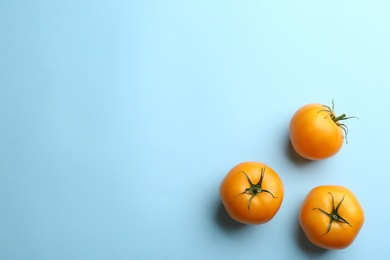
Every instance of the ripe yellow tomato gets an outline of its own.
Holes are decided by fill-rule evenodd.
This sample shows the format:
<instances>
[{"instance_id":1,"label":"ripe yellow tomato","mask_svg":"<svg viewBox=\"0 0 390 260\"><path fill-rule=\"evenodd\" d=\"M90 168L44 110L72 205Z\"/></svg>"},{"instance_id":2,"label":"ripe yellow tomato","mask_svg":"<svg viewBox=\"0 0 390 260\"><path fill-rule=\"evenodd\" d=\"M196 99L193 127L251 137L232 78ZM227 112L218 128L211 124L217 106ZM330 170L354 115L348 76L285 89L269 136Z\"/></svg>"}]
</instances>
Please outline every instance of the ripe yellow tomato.
<instances>
[{"instance_id":1,"label":"ripe yellow tomato","mask_svg":"<svg viewBox=\"0 0 390 260\"><path fill-rule=\"evenodd\" d=\"M327 186L319 186L311 190L303 201L299 215L300 224L307 237L313 244L326 249L342 249L348 247L354 240L357 236L364 222L364 213L362 208L354 194L348 189L342 186L329 185Z\"/></svg>"},{"instance_id":2,"label":"ripe yellow tomato","mask_svg":"<svg viewBox=\"0 0 390 260\"><path fill-rule=\"evenodd\" d=\"M238 222L246 224L262 224L271 220L278 211L282 203L284 195L284 188L281 179L274 170L262 163L256 162L244 162L235 166L227 173L220 186L220 198L226 210L231 217Z\"/></svg>"},{"instance_id":3,"label":"ripe yellow tomato","mask_svg":"<svg viewBox=\"0 0 390 260\"><path fill-rule=\"evenodd\" d=\"M347 133L348 128L343 124L339 122L350 118L343 114L337 117L333 112L333 108L323 105L314 103L306 105L297 110L290 121L289 132L291 143L295 151L301 156L310 160L319 160L328 158L336 154L341 148Z\"/></svg>"}]
</instances>

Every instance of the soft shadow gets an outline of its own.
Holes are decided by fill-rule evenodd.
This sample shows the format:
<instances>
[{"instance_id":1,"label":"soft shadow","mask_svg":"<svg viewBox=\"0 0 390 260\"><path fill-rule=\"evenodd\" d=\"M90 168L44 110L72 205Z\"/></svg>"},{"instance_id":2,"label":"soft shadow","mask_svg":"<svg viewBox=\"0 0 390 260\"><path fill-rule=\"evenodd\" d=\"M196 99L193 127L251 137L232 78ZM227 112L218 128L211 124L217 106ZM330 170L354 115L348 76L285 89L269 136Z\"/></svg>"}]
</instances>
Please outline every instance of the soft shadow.
<instances>
[{"instance_id":1,"label":"soft shadow","mask_svg":"<svg viewBox=\"0 0 390 260\"><path fill-rule=\"evenodd\" d=\"M293 163L298 166L307 165L313 163L313 161L311 160L306 159L297 154L294 149L292 145L288 134L286 140L285 153L286 157Z\"/></svg>"},{"instance_id":2,"label":"soft shadow","mask_svg":"<svg viewBox=\"0 0 390 260\"><path fill-rule=\"evenodd\" d=\"M216 208L215 215L215 221L222 230L228 233L232 233L237 232L241 230L244 230L248 225L243 224L236 221L231 218L228 214L223 205L221 201L218 201L218 204Z\"/></svg>"},{"instance_id":3,"label":"soft shadow","mask_svg":"<svg viewBox=\"0 0 390 260\"><path fill-rule=\"evenodd\" d=\"M295 236L296 242L300 249L307 255L312 258L318 257L325 254L329 252L329 250L321 248L317 246L316 246L309 241L301 227L298 219L296 227L296 232Z\"/></svg>"}]
</instances>

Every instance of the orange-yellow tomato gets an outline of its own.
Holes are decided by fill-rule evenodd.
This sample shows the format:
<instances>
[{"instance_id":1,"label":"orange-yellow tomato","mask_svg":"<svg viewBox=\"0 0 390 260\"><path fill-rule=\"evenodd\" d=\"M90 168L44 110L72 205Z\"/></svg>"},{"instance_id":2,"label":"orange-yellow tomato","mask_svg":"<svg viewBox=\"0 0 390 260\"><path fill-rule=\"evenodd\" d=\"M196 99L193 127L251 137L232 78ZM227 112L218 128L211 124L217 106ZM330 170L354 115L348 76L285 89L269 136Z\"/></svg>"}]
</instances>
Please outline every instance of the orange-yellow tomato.
<instances>
[{"instance_id":1,"label":"orange-yellow tomato","mask_svg":"<svg viewBox=\"0 0 390 260\"><path fill-rule=\"evenodd\" d=\"M264 164L257 162L244 162L235 166L227 173L220 186L220 198L226 210L231 217L238 222L246 224L262 224L271 220L278 211L282 203L284 195L284 188L281 179L274 170Z\"/></svg>"},{"instance_id":2,"label":"orange-yellow tomato","mask_svg":"<svg viewBox=\"0 0 390 260\"><path fill-rule=\"evenodd\" d=\"M329 185L327 186L319 186L311 190L304 200L301 207L299 215L300 224L307 237L314 245L327 249L342 249L348 247L354 240L357 236L364 222L364 213L362 208L354 194L348 189L342 186Z\"/></svg>"},{"instance_id":3,"label":"orange-yellow tomato","mask_svg":"<svg viewBox=\"0 0 390 260\"><path fill-rule=\"evenodd\" d=\"M344 135L347 129L345 125L339 122L349 118L344 114L338 117L334 114L333 110L326 106L319 104L308 104L297 110L290 121L289 132L291 143L295 151L301 156L310 160L319 160L328 158L336 154L342 147L344 140Z\"/></svg>"}]
</instances>

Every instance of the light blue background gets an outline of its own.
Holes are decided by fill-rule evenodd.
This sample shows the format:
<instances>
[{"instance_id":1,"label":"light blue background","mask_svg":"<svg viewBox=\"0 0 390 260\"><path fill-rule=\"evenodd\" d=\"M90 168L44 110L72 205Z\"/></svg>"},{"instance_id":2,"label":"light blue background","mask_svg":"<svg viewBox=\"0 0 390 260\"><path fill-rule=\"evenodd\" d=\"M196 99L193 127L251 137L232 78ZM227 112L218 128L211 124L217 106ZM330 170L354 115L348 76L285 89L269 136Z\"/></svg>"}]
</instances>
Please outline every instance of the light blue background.
<instances>
[{"instance_id":1,"label":"light blue background","mask_svg":"<svg viewBox=\"0 0 390 260\"><path fill-rule=\"evenodd\" d=\"M390 16L390 1L154 1L20 1L2 0L0 8L0 259L245 259L249 258L276 259L369 259L373 252L380 260L388 255L389 215L389 156ZM297 214L302 201L311 188L324 184L345 185L354 192L365 210L366 221L357 239L349 248L339 251L325 251L312 246L300 231ZM271 222L260 226L242 226L230 220L219 201L218 188L223 177L233 166L242 161L259 161L267 164L279 173L285 185L285 199L279 212ZM334 97L336 113L358 116L359 120L349 120L349 141L335 157L321 162L306 162L298 158L291 149L288 139L288 123L295 110L306 103L317 102L330 105Z\"/></svg>"}]
</instances>

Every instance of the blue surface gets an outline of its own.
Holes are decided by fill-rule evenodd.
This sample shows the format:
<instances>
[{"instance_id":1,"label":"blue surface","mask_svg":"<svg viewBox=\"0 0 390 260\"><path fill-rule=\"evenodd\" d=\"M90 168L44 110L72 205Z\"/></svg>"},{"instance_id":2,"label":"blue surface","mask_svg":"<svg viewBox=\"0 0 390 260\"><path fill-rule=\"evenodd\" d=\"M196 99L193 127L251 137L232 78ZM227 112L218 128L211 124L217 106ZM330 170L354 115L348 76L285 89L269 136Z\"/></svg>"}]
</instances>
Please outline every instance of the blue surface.
<instances>
[{"instance_id":1,"label":"blue surface","mask_svg":"<svg viewBox=\"0 0 390 260\"><path fill-rule=\"evenodd\" d=\"M244 259L253 255L266 259L369 259L373 251L379 260L388 255L389 216L388 189L389 114L390 58L390 5L388 1L249 1L55 1L18 1L2 0L0 8L0 259ZM326 251L313 247L300 231L297 214L301 202L310 189L321 184L339 184L351 188L365 209L366 221L358 237L349 248L339 251ZM260 226L245 226L234 223L226 214L219 200L218 189L223 176L237 163L252 160L266 163L279 173L285 185L285 199L279 212L271 222ZM291 149L288 139L288 123L295 110L306 103L317 102L330 105L334 97L336 113L358 116L360 120L349 120L349 143L333 158L318 162L306 162L298 158Z\"/></svg>"}]
</instances>

